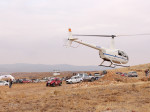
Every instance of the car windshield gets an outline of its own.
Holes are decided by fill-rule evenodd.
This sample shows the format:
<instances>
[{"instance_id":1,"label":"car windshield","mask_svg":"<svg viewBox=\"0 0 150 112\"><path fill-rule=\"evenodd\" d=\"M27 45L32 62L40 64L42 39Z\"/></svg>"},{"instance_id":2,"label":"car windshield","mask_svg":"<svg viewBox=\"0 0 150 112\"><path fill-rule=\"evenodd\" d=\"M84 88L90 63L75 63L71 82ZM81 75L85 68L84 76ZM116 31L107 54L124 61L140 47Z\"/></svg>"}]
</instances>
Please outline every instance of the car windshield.
<instances>
[{"instance_id":1,"label":"car windshield","mask_svg":"<svg viewBox=\"0 0 150 112\"><path fill-rule=\"evenodd\" d=\"M89 75L85 73L84 76L88 76Z\"/></svg>"},{"instance_id":2,"label":"car windshield","mask_svg":"<svg viewBox=\"0 0 150 112\"><path fill-rule=\"evenodd\" d=\"M101 74L97 73L93 75L98 76Z\"/></svg>"},{"instance_id":3,"label":"car windshield","mask_svg":"<svg viewBox=\"0 0 150 112\"><path fill-rule=\"evenodd\" d=\"M118 55L128 58L126 59L129 60L128 56L125 52L118 50Z\"/></svg>"},{"instance_id":4,"label":"car windshield","mask_svg":"<svg viewBox=\"0 0 150 112\"><path fill-rule=\"evenodd\" d=\"M52 81L56 79L52 78L48 81Z\"/></svg>"},{"instance_id":5,"label":"car windshield","mask_svg":"<svg viewBox=\"0 0 150 112\"><path fill-rule=\"evenodd\" d=\"M80 77L84 76L82 75L84 74L79 74Z\"/></svg>"},{"instance_id":6,"label":"car windshield","mask_svg":"<svg viewBox=\"0 0 150 112\"><path fill-rule=\"evenodd\" d=\"M71 79L76 79L78 77L71 77Z\"/></svg>"}]
</instances>

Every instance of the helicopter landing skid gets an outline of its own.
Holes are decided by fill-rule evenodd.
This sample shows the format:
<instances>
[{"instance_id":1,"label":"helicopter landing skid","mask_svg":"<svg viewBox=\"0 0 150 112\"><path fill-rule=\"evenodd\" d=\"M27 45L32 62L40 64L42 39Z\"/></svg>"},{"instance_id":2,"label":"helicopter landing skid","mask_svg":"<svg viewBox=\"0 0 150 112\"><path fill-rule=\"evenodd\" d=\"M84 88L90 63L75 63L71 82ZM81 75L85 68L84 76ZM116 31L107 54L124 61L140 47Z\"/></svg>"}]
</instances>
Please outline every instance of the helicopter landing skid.
<instances>
[{"instance_id":1,"label":"helicopter landing skid","mask_svg":"<svg viewBox=\"0 0 150 112\"><path fill-rule=\"evenodd\" d=\"M109 66L103 65L104 62L108 60L103 60L101 64L99 66L109 67L114 68L117 66L127 67L131 67L129 66L125 66L121 64L116 64L111 61L107 61L111 63L110 64Z\"/></svg>"},{"instance_id":2,"label":"helicopter landing skid","mask_svg":"<svg viewBox=\"0 0 150 112\"><path fill-rule=\"evenodd\" d=\"M131 67L129 66L127 66L116 64L113 65L118 66L127 67Z\"/></svg>"}]
</instances>

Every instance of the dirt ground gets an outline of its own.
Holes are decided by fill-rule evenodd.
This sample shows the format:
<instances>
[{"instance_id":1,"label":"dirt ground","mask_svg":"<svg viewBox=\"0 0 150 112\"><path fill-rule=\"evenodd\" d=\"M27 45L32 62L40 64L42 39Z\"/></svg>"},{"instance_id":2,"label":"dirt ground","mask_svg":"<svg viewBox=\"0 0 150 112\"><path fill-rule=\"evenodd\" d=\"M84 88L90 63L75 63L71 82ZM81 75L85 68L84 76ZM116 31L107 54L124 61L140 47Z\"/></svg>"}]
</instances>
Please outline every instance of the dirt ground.
<instances>
[{"instance_id":1,"label":"dirt ground","mask_svg":"<svg viewBox=\"0 0 150 112\"><path fill-rule=\"evenodd\" d=\"M46 88L45 83L41 83L19 84L14 84L10 90L8 86L2 87L0 87L0 112L53 112L51 111L58 112L150 112L150 81L136 81L131 82L109 81L102 81L98 80L100 81L90 82L84 82L76 84L65 84L65 82L64 81L62 86L52 87L47 87Z\"/></svg>"},{"instance_id":2,"label":"dirt ground","mask_svg":"<svg viewBox=\"0 0 150 112\"><path fill-rule=\"evenodd\" d=\"M144 71L146 69L150 69L150 64L141 65L127 68L122 68L118 69L108 70L108 72L102 79L92 82L85 82L74 84L66 84L63 82L62 86L52 87L46 87L46 83L38 83L18 84L14 84L10 90L7 86L0 86L0 112L150 112L150 78L146 77ZM126 77L116 74L116 72L124 72L128 73L130 71L135 71L138 73L138 77ZM43 74L47 75L47 73L39 73L41 77Z\"/></svg>"}]
</instances>

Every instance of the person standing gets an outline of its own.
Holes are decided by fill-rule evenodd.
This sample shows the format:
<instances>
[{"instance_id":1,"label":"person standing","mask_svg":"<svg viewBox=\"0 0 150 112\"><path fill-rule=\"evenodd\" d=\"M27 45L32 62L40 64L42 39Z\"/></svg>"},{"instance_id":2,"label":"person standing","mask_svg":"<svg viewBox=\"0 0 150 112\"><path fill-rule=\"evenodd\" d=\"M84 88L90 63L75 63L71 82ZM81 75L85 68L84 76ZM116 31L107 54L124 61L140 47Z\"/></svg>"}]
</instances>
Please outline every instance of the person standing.
<instances>
[{"instance_id":1,"label":"person standing","mask_svg":"<svg viewBox=\"0 0 150 112\"><path fill-rule=\"evenodd\" d=\"M146 78L149 74L149 69L145 70L145 72Z\"/></svg>"},{"instance_id":2,"label":"person standing","mask_svg":"<svg viewBox=\"0 0 150 112\"><path fill-rule=\"evenodd\" d=\"M149 76L149 68L147 71L147 76Z\"/></svg>"},{"instance_id":3,"label":"person standing","mask_svg":"<svg viewBox=\"0 0 150 112\"><path fill-rule=\"evenodd\" d=\"M9 82L9 88L13 87L12 86L13 81L10 79Z\"/></svg>"}]
</instances>

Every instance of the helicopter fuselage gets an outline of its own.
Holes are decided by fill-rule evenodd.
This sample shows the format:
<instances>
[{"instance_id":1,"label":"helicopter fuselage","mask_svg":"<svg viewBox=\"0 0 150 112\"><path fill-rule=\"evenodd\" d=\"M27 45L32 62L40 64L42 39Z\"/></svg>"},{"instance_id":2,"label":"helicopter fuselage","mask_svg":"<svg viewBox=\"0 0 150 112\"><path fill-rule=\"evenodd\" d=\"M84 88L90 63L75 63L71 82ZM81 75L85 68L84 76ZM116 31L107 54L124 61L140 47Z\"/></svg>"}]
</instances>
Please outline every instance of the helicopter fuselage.
<instances>
[{"instance_id":1,"label":"helicopter fuselage","mask_svg":"<svg viewBox=\"0 0 150 112\"><path fill-rule=\"evenodd\" d=\"M86 46L90 47L94 49L99 50L99 52L100 58L101 58L105 61L109 61L113 63L121 64L125 64L128 63L129 59L128 55L124 52L118 49L111 49L105 48L98 46L93 45L86 43L83 42L75 39L71 40L73 39L69 39L72 41Z\"/></svg>"},{"instance_id":2,"label":"helicopter fuselage","mask_svg":"<svg viewBox=\"0 0 150 112\"><path fill-rule=\"evenodd\" d=\"M126 53L120 50L116 49L111 49L101 48L103 49L99 51L100 58L101 58L106 61L110 61L114 63L120 64L124 64L128 63L129 59Z\"/></svg>"}]
</instances>

